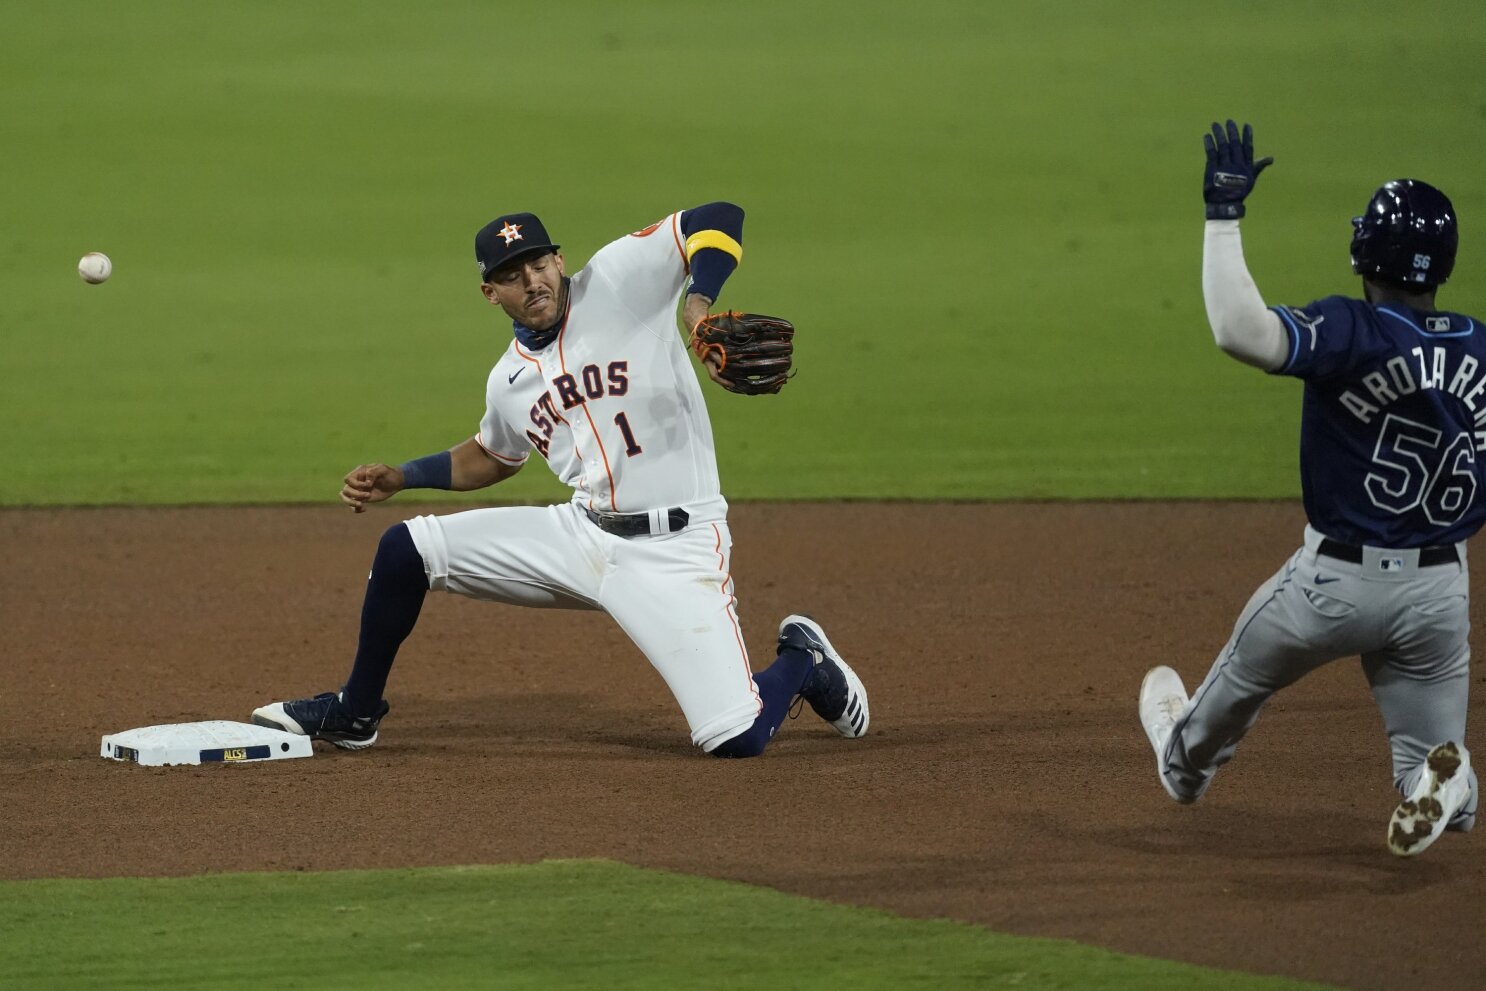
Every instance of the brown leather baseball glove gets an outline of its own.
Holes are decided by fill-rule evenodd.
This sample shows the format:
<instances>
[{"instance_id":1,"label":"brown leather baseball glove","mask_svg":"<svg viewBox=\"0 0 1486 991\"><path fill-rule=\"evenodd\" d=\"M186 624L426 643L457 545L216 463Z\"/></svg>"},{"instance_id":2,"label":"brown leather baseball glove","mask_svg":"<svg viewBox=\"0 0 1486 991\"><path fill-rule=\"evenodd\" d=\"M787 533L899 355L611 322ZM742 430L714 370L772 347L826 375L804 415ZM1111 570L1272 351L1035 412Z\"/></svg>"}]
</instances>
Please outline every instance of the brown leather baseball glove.
<instances>
[{"instance_id":1,"label":"brown leather baseball glove","mask_svg":"<svg viewBox=\"0 0 1486 991\"><path fill-rule=\"evenodd\" d=\"M713 380L731 392L747 395L778 393L791 376L794 327L788 320L758 314L729 311L706 316L692 328L689 342L692 349L703 362Z\"/></svg>"}]
</instances>

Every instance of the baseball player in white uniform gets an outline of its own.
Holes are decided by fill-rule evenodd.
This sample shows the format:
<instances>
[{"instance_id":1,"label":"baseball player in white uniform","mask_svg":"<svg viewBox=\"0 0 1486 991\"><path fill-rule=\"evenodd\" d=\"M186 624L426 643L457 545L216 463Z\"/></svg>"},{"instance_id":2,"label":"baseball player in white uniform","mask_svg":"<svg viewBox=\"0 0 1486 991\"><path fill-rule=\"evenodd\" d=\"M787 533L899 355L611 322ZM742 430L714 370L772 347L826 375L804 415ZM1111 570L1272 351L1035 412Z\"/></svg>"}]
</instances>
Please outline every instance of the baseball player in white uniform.
<instances>
[{"instance_id":1,"label":"baseball player in white uniform","mask_svg":"<svg viewBox=\"0 0 1486 991\"><path fill-rule=\"evenodd\" d=\"M760 755L798 697L848 739L866 734L869 717L866 689L814 619L792 614L779 623L777 656L770 667L754 675L744 646L730 564L731 542L707 410L675 320L679 296L688 328L704 318L742 255L743 210L729 203L712 203L678 213L602 247L582 270L568 278L562 256L536 215L505 214L484 227L474 239L483 295L513 319L514 338L487 378L484 415L475 435L451 449L401 464L363 464L346 476L340 499L357 513L408 488L479 490L515 475L535 451L574 493L570 502L546 507L502 507L414 517L385 531L369 577L356 659L342 690L258 707L253 721L357 750L373 744L389 707L382 694L397 650L413 628L428 589L525 606L603 610L612 616L665 680L689 724L692 744L716 756L745 757Z\"/></svg>"}]
</instances>

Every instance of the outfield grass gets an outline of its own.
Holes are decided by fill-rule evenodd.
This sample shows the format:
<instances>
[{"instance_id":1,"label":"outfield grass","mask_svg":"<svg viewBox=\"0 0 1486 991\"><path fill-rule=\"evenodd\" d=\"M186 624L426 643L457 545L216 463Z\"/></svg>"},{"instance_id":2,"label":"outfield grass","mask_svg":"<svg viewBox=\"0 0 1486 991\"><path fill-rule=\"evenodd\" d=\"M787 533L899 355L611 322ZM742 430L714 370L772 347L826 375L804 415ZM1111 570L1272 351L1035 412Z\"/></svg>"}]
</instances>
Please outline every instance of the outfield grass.
<instances>
[{"instance_id":1,"label":"outfield grass","mask_svg":"<svg viewBox=\"0 0 1486 991\"><path fill-rule=\"evenodd\" d=\"M848 18L832 6L761 0L699 9L680 0L621 5L583 0L528 9L476 2L199 4L145 0L124 5L19 4L7 11L0 71L0 185L8 192L1 249L0 504L331 499L345 470L363 460L401 460L455 443L476 429L486 370L509 333L476 293L470 239L497 211L537 209L578 265L606 241L678 208L725 196L748 208L747 257L721 302L790 315L799 325L799 376L781 396L750 400L709 390L727 493L736 498L1293 496L1298 388L1223 359L1210 342L1199 293L1201 133L1214 115L1254 120L1261 152L1275 155L1246 220L1252 269L1273 301L1298 302L1354 286L1346 266L1347 221L1381 180L1405 173L1431 179L1455 195L1464 234L1452 305L1483 312L1480 163L1486 156L1476 55L1486 16L1480 5L1424 5L1399 29L1394 4L1293 4L865 2ZM506 499L560 498L559 486L537 465L500 490ZM101 288L82 285L72 265L89 248L111 253L117 274Z\"/></svg>"},{"instance_id":2,"label":"outfield grass","mask_svg":"<svg viewBox=\"0 0 1486 991\"><path fill-rule=\"evenodd\" d=\"M476 293L472 233L499 211L539 211L576 267L605 242L675 210L725 196L748 209L747 255L721 302L790 316L799 326L799 376L780 396L746 400L708 388L726 493L733 498L1293 497L1299 388L1225 360L1210 343L1199 292L1201 133L1215 115L1253 120L1262 154L1276 155L1244 221L1252 270L1272 302L1299 302L1355 286L1346 268L1347 221L1382 179L1413 174L1449 190L1463 216L1461 261L1445 302L1484 314L1481 164L1486 148L1477 54L1486 15L1477 4L1399 8L1378 1L1310 4L865 2L843 8L786 1L507 4L446 0L425 3L140 0L115 5L10 4L0 54L0 504L330 501L351 465L429 453L475 432L486 372L509 333ZM0 986L68 988L334 986L467 986L501 972L510 986L907 987L1297 987L1123 957L1064 943L1019 942L953 923L913 923L748 889L593 865L544 865L538 869L0 884ZM562 489L537 463L496 492L512 500L562 499ZM86 250L108 251L116 274L105 286L83 286L72 268Z\"/></svg>"},{"instance_id":3,"label":"outfield grass","mask_svg":"<svg viewBox=\"0 0 1486 991\"><path fill-rule=\"evenodd\" d=\"M1013 938L948 921L910 921L883 912L858 910L736 884L647 871L610 862L564 861L527 866L292 874L244 874L165 879L53 880L0 883L0 970L9 989L174 988L202 989L335 988L667 989L922 988L939 991L1009 987L1027 990L1100 988L1106 991L1299 991L1321 985L1241 975L1103 951L1063 941Z\"/></svg>"}]
</instances>

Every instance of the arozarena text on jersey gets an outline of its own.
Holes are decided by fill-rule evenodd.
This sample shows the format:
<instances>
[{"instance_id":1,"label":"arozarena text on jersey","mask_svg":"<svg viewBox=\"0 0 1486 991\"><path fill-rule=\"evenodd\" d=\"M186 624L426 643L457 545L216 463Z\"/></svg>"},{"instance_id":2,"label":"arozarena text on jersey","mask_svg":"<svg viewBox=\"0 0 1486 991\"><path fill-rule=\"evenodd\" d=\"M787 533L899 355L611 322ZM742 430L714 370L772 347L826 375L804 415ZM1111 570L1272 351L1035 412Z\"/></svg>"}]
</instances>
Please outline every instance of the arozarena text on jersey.
<instances>
[{"instance_id":1,"label":"arozarena text on jersey","mask_svg":"<svg viewBox=\"0 0 1486 991\"><path fill-rule=\"evenodd\" d=\"M1401 397L1422 390L1444 390L1460 399L1472 411L1475 427L1486 428L1486 405L1479 405L1486 392L1486 372L1475 357L1465 353L1453 370L1448 368L1449 354L1447 349L1437 346L1415 346L1411 350L1418 364L1418 376L1404 356L1395 356L1386 363L1383 370L1374 370L1363 375L1355 389L1344 390L1338 397L1343 406L1362 423L1371 423L1373 416ZM1486 450L1486 430L1478 429L1475 433L1477 450ZM1373 401L1363 398L1358 392L1365 392Z\"/></svg>"}]
</instances>

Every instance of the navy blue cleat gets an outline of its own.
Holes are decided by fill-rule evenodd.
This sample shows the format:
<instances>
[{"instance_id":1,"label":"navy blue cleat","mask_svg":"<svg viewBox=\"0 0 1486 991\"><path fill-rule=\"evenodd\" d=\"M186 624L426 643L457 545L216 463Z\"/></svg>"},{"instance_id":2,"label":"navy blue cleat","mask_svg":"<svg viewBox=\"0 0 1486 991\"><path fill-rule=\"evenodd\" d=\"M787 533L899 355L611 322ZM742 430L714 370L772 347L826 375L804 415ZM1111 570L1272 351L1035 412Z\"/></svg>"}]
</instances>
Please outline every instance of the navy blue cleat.
<instances>
[{"instance_id":1,"label":"navy blue cleat","mask_svg":"<svg viewBox=\"0 0 1486 991\"><path fill-rule=\"evenodd\" d=\"M370 716L354 716L341 701L340 694L327 692L310 698L272 703L254 710L251 717L254 724L326 741L344 749L357 750L372 746L377 740L379 722L390 711L386 700L381 701L375 714Z\"/></svg>"},{"instance_id":2,"label":"navy blue cleat","mask_svg":"<svg viewBox=\"0 0 1486 991\"><path fill-rule=\"evenodd\" d=\"M842 736L855 739L866 734L869 724L869 711L867 695L862 681L836 651L820 625L810 617L796 614L782 620L779 627L779 645L812 651L816 665L799 694L823 720L831 724Z\"/></svg>"}]
</instances>

